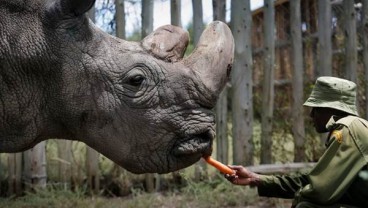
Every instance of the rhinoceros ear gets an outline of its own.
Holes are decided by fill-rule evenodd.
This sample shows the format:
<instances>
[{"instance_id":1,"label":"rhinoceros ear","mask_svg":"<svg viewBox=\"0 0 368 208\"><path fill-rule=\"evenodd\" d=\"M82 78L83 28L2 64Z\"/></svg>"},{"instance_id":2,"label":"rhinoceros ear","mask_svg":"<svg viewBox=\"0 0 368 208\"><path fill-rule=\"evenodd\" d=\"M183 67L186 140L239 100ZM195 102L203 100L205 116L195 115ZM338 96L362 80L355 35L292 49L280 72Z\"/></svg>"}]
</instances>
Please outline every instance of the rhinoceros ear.
<instances>
[{"instance_id":1,"label":"rhinoceros ear","mask_svg":"<svg viewBox=\"0 0 368 208\"><path fill-rule=\"evenodd\" d=\"M179 27L171 25L166 25L161 27L160 27L146 37L142 41L142 45L144 49L151 53L156 57L169 62L176 62L181 59L183 56L189 41L189 36L188 32Z\"/></svg>"},{"instance_id":2,"label":"rhinoceros ear","mask_svg":"<svg viewBox=\"0 0 368 208\"><path fill-rule=\"evenodd\" d=\"M86 12L94 5L95 1L96 0L54 0L50 5L48 9L49 12L54 13L52 12L57 12L57 13L61 12L62 15L67 15L78 16L82 15Z\"/></svg>"}]
</instances>

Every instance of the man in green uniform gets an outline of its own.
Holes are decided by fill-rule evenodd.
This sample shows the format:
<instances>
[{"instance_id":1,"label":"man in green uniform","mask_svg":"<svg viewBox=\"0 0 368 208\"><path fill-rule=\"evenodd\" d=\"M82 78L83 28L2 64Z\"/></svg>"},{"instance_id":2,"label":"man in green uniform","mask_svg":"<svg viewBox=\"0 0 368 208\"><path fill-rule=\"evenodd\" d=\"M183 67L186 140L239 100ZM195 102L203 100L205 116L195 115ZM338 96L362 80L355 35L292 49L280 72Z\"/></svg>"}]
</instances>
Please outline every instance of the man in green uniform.
<instances>
[{"instance_id":1,"label":"man in green uniform","mask_svg":"<svg viewBox=\"0 0 368 208\"><path fill-rule=\"evenodd\" d=\"M315 86L309 98L303 105L311 107L310 117L312 118L316 131L320 133L328 132L326 144L326 150L313 169L307 173L298 173L286 175L263 175L252 172L241 166L229 166L236 171L236 175L224 175L232 184L256 186L260 196L287 198L293 199L293 207L300 208L308 207L312 208L319 207L368 207L368 170L367 166L368 158L368 121L358 117L356 105L356 84L350 81L333 77L321 77L316 80Z\"/></svg>"}]
</instances>

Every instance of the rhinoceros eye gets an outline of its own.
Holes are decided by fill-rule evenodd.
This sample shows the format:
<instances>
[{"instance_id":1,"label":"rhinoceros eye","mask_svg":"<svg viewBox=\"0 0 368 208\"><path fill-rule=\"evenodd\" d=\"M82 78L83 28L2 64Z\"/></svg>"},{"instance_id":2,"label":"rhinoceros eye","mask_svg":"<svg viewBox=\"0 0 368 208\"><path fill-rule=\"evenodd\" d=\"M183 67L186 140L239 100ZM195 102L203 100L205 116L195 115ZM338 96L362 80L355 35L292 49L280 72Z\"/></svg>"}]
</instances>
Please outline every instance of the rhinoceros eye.
<instances>
[{"instance_id":1,"label":"rhinoceros eye","mask_svg":"<svg viewBox=\"0 0 368 208\"><path fill-rule=\"evenodd\" d=\"M138 86L142 84L142 83L145 79L146 78L142 75L135 75L129 78L129 84L133 86Z\"/></svg>"}]
</instances>

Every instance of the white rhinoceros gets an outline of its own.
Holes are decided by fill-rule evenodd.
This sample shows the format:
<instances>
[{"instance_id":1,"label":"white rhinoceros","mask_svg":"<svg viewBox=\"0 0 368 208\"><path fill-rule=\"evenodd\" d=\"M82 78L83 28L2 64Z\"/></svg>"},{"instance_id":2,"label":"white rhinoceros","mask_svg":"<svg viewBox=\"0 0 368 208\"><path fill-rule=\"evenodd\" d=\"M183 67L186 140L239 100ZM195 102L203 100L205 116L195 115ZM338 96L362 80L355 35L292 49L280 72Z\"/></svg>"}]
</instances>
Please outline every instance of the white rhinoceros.
<instances>
[{"instance_id":1,"label":"white rhinoceros","mask_svg":"<svg viewBox=\"0 0 368 208\"><path fill-rule=\"evenodd\" d=\"M140 42L130 42L116 38L98 29L85 15L95 0L0 0L0 152L15 152L29 149L39 142L51 138L56 138L82 141L126 169L134 173L143 173L150 172L165 173L184 168L196 162L204 155L210 154L213 139L215 135L214 127L215 123L213 108L220 92L226 83L232 65L234 44L232 35L227 25L221 22L212 22L203 33L197 47L190 56L182 58L188 42L188 33L174 26L166 26L159 28Z\"/></svg>"}]
</instances>

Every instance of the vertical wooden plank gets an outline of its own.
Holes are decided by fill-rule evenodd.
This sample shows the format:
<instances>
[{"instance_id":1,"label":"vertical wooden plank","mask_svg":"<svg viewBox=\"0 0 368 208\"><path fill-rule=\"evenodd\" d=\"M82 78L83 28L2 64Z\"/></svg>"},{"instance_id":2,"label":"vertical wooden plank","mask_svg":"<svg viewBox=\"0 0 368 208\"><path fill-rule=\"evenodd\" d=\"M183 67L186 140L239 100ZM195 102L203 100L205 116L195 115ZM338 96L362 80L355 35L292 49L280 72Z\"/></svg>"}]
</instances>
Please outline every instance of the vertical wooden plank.
<instances>
[{"instance_id":1,"label":"vertical wooden plank","mask_svg":"<svg viewBox=\"0 0 368 208\"><path fill-rule=\"evenodd\" d=\"M216 112L216 158L226 164L228 163L228 129L227 125L228 117L228 113L227 109L228 103L228 93L229 89L228 85L226 85L220 94L216 104L215 110Z\"/></svg>"},{"instance_id":2,"label":"vertical wooden plank","mask_svg":"<svg viewBox=\"0 0 368 208\"><path fill-rule=\"evenodd\" d=\"M229 88L227 84L220 94L215 108L216 114L216 152L216 158L226 164L228 163L228 130L227 126L228 122L228 94ZM226 23L226 1L212 0L213 12L213 19L214 21L218 20Z\"/></svg>"},{"instance_id":3,"label":"vertical wooden plank","mask_svg":"<svg viewBox=\"0 0 368 208\"><path fill-rule=\"evenodd\" d=\"M203 11L202 0L192 0L193 14L193 43L195 46L198 42L201 34L202 34L203 30Z\"/></svg>"},{"instance_id":4,"label":"vertical wooden plank","mask_svg":"<svg viewBox=\"0 0 368 208\"><path fill-rule=\"evenodd\" d=\"M46 165L46 155L45 150L46 142L44 141L39 143L32 148L24 152L24 179L26 186L27 189L44 188L46 187L47 180Z\"/></svg>"},{"instance_id":5,"label":"vertical wooden plank","mask_svg":"<svg viewBox=\"0 0 368 208\"><path fill-rule=\"evenodd\" d=\"M301 12L303 16L302 17L305 31L304 32L305 41L304 48L305 71L304 73L306 76L306 80L314 80L316 67L317 65L316 56L317 50L315 49L317 44L317 38L311 37L311 35L317 31L317 1L319 0L314 0L310 1L301 1L302 6L302 10Z\"/></svg>"},{"instance_id":6,"label":"vertical wooden plank","mask_svg":"<svg viewBox=\"0 0 368 208\"><path fill-rule=\"evenodd\" d=\"M98 194L100 187L99 179L100 173L98 163L99 165L99 153L93 149L89 147L87 147L86 154L86 167L87 179L90 190L92 194Z\"/></svg>"},{"instance_id":7,"label":"vertical wooden plank","mask_svg":"<svg viewBox=\"0 0 368 208\"><path fill-rule=\"evenodd\" d=\"M232 122L233 126L232 130L233 138L233 164L253 165L253 154L254 150L253 143L253 83L253 74L252 39L252 14L250 6L250 0L231 0L231 26L234 37L235 45L234 58L234 62L231 77L231 82L232 88L231 92L232 106Z\"/></svg>"},{"instance_id":8,"label":"vertical wooden plank","mask_svg":"<svg viewBox=\"0 0 368 208\"><path fill-rule=\"evenodd\" d=\"M295 143L294 162L301 162L305 160L305 150L304 146L305 142L305 136L303 106L304 99L303 94L303 78L304 74L303 53L302 37L301 16L301 0L294 0L290 2L290 16L291 30L292 62L293 69L292 84L292 94L293 98L292 107L292 131Z\"/></svg>"},{"instance_id":9,"label":"vertical wooden plank","mask_svg":"<svg viewBox=\"0 0 368 208\"><path fill-rule=\"evenodd\" d=\"M125 39L125 26L126 22L125 17L125 11L124 0L116 0L115 3L116 12L115 16L116 26L116 36L120 38Z\"/></svg>"},{"instance_id":10,"label":"vertical wooden plank","mask_svg":"<svg viewBox=\"0 0 368 208\"><path fill-rule=\"evenodd\" d=\"M174 25L181 27L182 27L181 20L181 0L170 0L170 5L171 9L170 14L171 12L171 24Z\"/></svg>"},{"instance_id":11,"label":"vertical wooden plank","mask_svg":"<svg viewBox=\"0 0 368 208\"><path fill-rule=\"evenodd\" d=\"M155 190L154 175L155 174L150 173L146 173L145 176L145 187L147 192L151 193Z\"/></svg>"},{"instance_id":12,"label":"vertical wooden plank","mask_svg":"<svg viewBox=\"0 0 368 208\"><path fill-rule=\"evenodd\" d=\"M331 1L322 0L318 0L318 50L317 48L318 54L314 57L318 57L317 63L317 67L315 69L315 73L316 77L323 76L332 76L332 36L331 38L332 32L332 24L331 5ZM323 134L319 137L324 138L328 135Z\"/></svg>"},{"instance_id":13,"label":"vertical wooden plank","mask_svg":"<svg viewBox=\"0 0 368 208\"><path fill-rule=\"evenodd\" d=\"M72 141L64 140L57 140L58 157L59 161L58 165L59 171L59 182L63 185L64 189L68 189L71 187L72 167Z\"/></svg>"},{"instance_id":14,"label":"vertical wooden plank","mask_svg":"<svg viewBox=\"0 0 368 208\"><path fill-rule=\"evenodd\" d=\"M261 126L262 130L261 137L261 163L264 164L271 163L272 157L271 151L272 145L272 133L274 97L274 72L275 68L274 64L275 60L275 17L274 0L265 0L264 3L264 43L265 47L264 54L264 74L262 94L262 121Z\"/></svg>"},{"instance_id":15,"label":"vertical wooden plank","mask_svg":"<svg viewBox=\"0 0 368 208\"><path fill-rule=\"evenodd\" d=\"M8 195L11 196L13 195L20 196L22 192L22 184L21 180L22 172L22 153L13 153L8 155Z\"/></svg>"},{"instance_id":16,"label":"vertical wooden plank","mask_svg":"<svg viewBox=\"0 0 368 208\"><path fill-rule=\"evenodd\" d=\"M226 22L225 20L226 18L226 1L222 0L212 0L213 12L213 19L216 20L220 20Z\"/></svg>"},{"instance_id":17,"label":"vertical wooden plank","mask_svg":"<svg viewBox=\"0 0 368 208\"><path fill-rule=\"evenodd\" d=\"M344 73L346 78L356 83L357 83L357 46L356 23L356 12L354 6L354 1L350 0L344 0L343 2L344 14L344 26L345 30L344 35L345 40L345 68ZM362 36L366 36L368 34L366 34Z\"/></svg>"},{"instance_id":18,"label":"vertical wooden plank","mask_svg":"<svg viewBox=\"0 0 368 208\"><path fill-rule=\"evenodd\" d=\"M319 52L318 66L315 73L317 77L320 76L328 76L332 75L332 53L331 26L331 6L330 1L322 0L318 0L318 54Z\"/></svg>"},{"instance_id":19,"label":"vertical wooden plank","mask_svg":"<svg viewBox=\"0 0 368 208\"><path fill-rule=\"evenodd\" d=\"M368 0L362 0L363 7L362 22L362 34L366 34L362 36L363 48L363 52L362 50L363 56L363 60L364 70L365 78L364 76L365 82L366 83L368 83L368 34ZM365 118L368 119L368 101L366 101L365 104L365 109L366 115L365 113ZM365 95L367 99L368 97L368 84L366 84L365 87Z\"/></svg>"},{"instance_id":20,"label":"vertical wooden plank","mask_svg":"<svg viewBox=\"0 0 368 208\"><path fill-rule=\"evenodd\" d=\"M142 31L141 35L142 39L152 32L153 30L153 17L154 1L152 0L142 0L142 11L141 15L142 19Z\"/></svg>"}]
</instances>

